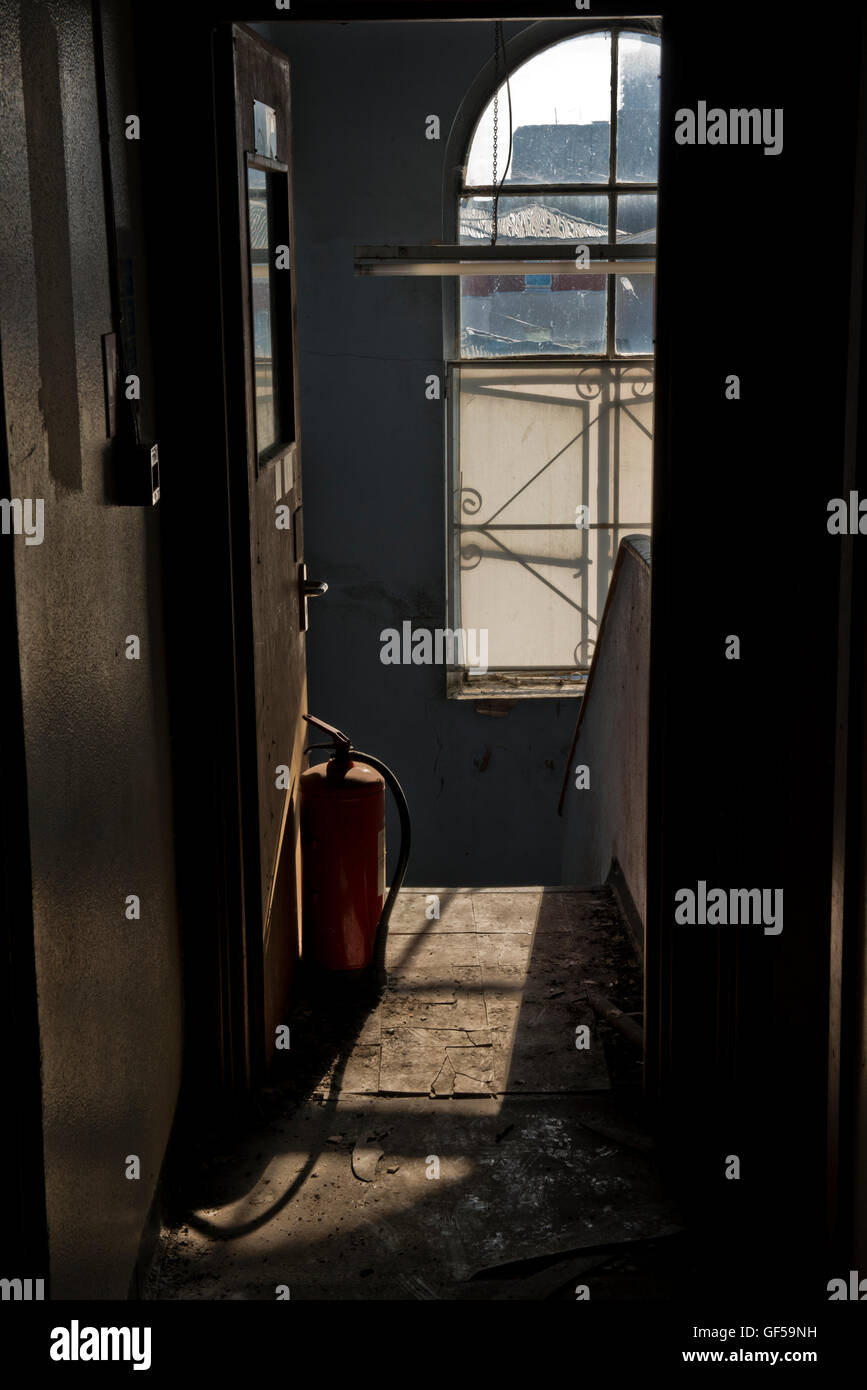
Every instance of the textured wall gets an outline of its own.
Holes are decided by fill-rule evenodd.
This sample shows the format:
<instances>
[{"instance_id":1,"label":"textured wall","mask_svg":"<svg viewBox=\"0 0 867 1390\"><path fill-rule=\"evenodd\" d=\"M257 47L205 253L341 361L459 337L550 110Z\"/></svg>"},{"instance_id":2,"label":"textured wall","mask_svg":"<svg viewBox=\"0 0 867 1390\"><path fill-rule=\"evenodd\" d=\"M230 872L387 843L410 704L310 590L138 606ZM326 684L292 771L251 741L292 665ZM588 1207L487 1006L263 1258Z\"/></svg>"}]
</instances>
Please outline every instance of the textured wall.
<instances>
[{"instance_id":1,"label":"textured wall","mask_svg":"<svg viewBox=\"0 0 867 1390\"><path fill-rule=\"evenodd\" d=\"M180 1066L181 989L175 903L158 554L159 511L110 506L105 493L106 450L100 339L111 323L90 4L82 0L21 6L3 2L0 17L4 102L0 111L0 216L5 240L0 265L0 335L13 495L44 499L45 533L41 546L14 540L28 784L42 1065L47 1199L53 1297L125 1297L172 1120ZM141 637L141 660L125 659L126 635ZM140 896L141 921L125 920L125 898ZM125 1157L140 1155L141 1180L125 1178Z\"/></svg>"},{"instance_id":2,"label":"textured wall","mask_svg":"<svg viewBox=\"0 0 867 1390\"><path fill-rule=\"evenodd\" d=\"M310 710L349 731L358 745L392 765L407 793L413 818L413 849L407 881L418 884L558 883L562 824L556 812L559 787L577 710L574 700L521 700L504 718L478 715L472 703L447 701L442 668L381 665L379 633L407 619L430 628L445 627L444 404L425 400L424 377L443 368L442 288L439 279L371 279L352 276L353 245L443 239L442 185L449 133L466 93L492 56L491 24L275 24L270 25L270 40L287 51L292 67L293 132L306 551L310 575L329 581L329 595L312 608L308 647ZM442 140L425 140L425 116L440 114ZM388 844L397 849L397 819L389 817Z\"/></svg>"},{"instance_id":3,"label":"textured wall","mask_svg":"<svg viewBox=\"0 0 867 1390\"><path fill-rule=\"evenodd\" d=\"M642 923L646 912L646 825L650 590L649 541L642 537L621 543L614 587L610 590L595 662L585 702L564 801L565 832L563 861L564 881L584 885L604 882L614 858L618 860ZM576 788L575 765L585 765L589 770L589 788Z\"/></svg>"}]
</instances>

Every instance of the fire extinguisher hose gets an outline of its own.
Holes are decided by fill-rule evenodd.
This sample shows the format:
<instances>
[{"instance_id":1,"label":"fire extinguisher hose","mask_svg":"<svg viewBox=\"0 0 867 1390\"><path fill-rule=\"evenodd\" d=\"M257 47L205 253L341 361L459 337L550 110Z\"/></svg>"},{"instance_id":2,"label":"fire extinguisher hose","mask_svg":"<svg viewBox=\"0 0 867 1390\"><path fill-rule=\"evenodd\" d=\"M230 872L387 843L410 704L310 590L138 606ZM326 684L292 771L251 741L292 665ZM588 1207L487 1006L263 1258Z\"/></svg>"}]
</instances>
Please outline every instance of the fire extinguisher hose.
<instances>
[{"instance_id":1,"label":"fire extinguisher hose","mask_svg":"<svg viewBox=\"0 0 867 1390\"><path fill-rule=\"evenodd\" d=\"M400 850L389 890L377 926L371 968L378 980L384 983L386 978L385 962L389 920L395 901L403 883L409 858L411 842L411 821L406 797L398 779L388 766L376 758L353 748L351 754L353 760L370 766L383 776L393 795L399 815L401 835Z\"/></svg>"}]
</instances>

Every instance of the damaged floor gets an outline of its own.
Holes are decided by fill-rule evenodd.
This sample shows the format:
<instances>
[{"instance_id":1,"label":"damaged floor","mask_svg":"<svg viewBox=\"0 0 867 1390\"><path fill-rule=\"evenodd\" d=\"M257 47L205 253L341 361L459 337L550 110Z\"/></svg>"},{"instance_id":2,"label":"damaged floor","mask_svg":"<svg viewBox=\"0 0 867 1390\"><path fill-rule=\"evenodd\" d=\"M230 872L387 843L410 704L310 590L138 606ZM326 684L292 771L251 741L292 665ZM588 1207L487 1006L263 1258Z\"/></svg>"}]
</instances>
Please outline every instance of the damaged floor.
<instances>
[{"instance_id":1,"label":"damaged floor","mask_svg":"<svg viewBox=\"0 0 867 1390\"><path fill-rule=\"evenodd\" d=\"M379 999L364 999L355 980L309 980L291 1022L291 1044L265 1097L260 1122L233 1140L231 1153L207 1153L184 1173L146 1296L161 1299L575 1299L575 1284L586 1283L589 1297L664 1297L667 1263L678 1264L679 1218L660 1190L649 1141L633 1119L640 1086L640 1055L635 1043L601 1021L588 1002L588 984L630 1015L641 1010L640 970L611 890L403 890L396 903L387 946L388 987Z\"/></svg>"}]
</instances>

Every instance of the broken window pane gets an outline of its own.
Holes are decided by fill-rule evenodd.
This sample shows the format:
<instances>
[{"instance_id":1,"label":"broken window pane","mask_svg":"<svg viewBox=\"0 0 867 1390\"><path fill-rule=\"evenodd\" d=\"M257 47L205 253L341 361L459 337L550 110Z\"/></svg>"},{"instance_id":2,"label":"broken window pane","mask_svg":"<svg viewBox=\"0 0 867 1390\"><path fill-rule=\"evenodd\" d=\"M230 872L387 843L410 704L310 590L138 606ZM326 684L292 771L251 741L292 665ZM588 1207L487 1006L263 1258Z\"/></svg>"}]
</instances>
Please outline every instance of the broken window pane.
<instances>
[{"instance_id":1,"label":"broken window pane","mask_svg":"<svg viewBox=\"0 0 867 1390\"><path fill-rule=\"evenodd\" d=\"M606 295L604 275L548 273L546 267L540 267L540 274L465 276L460 279L461 356L465 358L511 355L544 354L586 355L604 352L606 327Z\"/></svg>"}]
</instances>

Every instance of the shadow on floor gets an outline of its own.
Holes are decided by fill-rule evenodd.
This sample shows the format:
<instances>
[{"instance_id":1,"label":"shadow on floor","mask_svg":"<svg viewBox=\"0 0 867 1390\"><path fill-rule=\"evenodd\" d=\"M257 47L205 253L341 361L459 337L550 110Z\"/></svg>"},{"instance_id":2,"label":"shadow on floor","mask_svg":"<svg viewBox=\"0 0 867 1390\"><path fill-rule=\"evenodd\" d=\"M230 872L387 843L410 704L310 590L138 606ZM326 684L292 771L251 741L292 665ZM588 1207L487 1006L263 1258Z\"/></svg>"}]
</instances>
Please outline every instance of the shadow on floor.
<instances>
[{"instance_id":1,"label":"shadow on floor","mask_svg":"<svg viewBox=\"0 0 867 1390\"><path fill-rule=\"evenodd\" d=\"M585 1284L590 1297L665 1297L691 1260L687 1238L654 1170L652 1143L639 1124L640 1058L634 1045L596 1018L587 1001L583 981L593 979L627 1013L640 1011L641 976L613 895L603 890L403 890L395 907L388 941L388 987L381 995L357 981L307 975L290 1023L291 1047L276 1067L259 1122L186 1167L147 1296L188 1299L527 1299L576 1297L575 1284Z\"/></svg>"}]
</instances>

